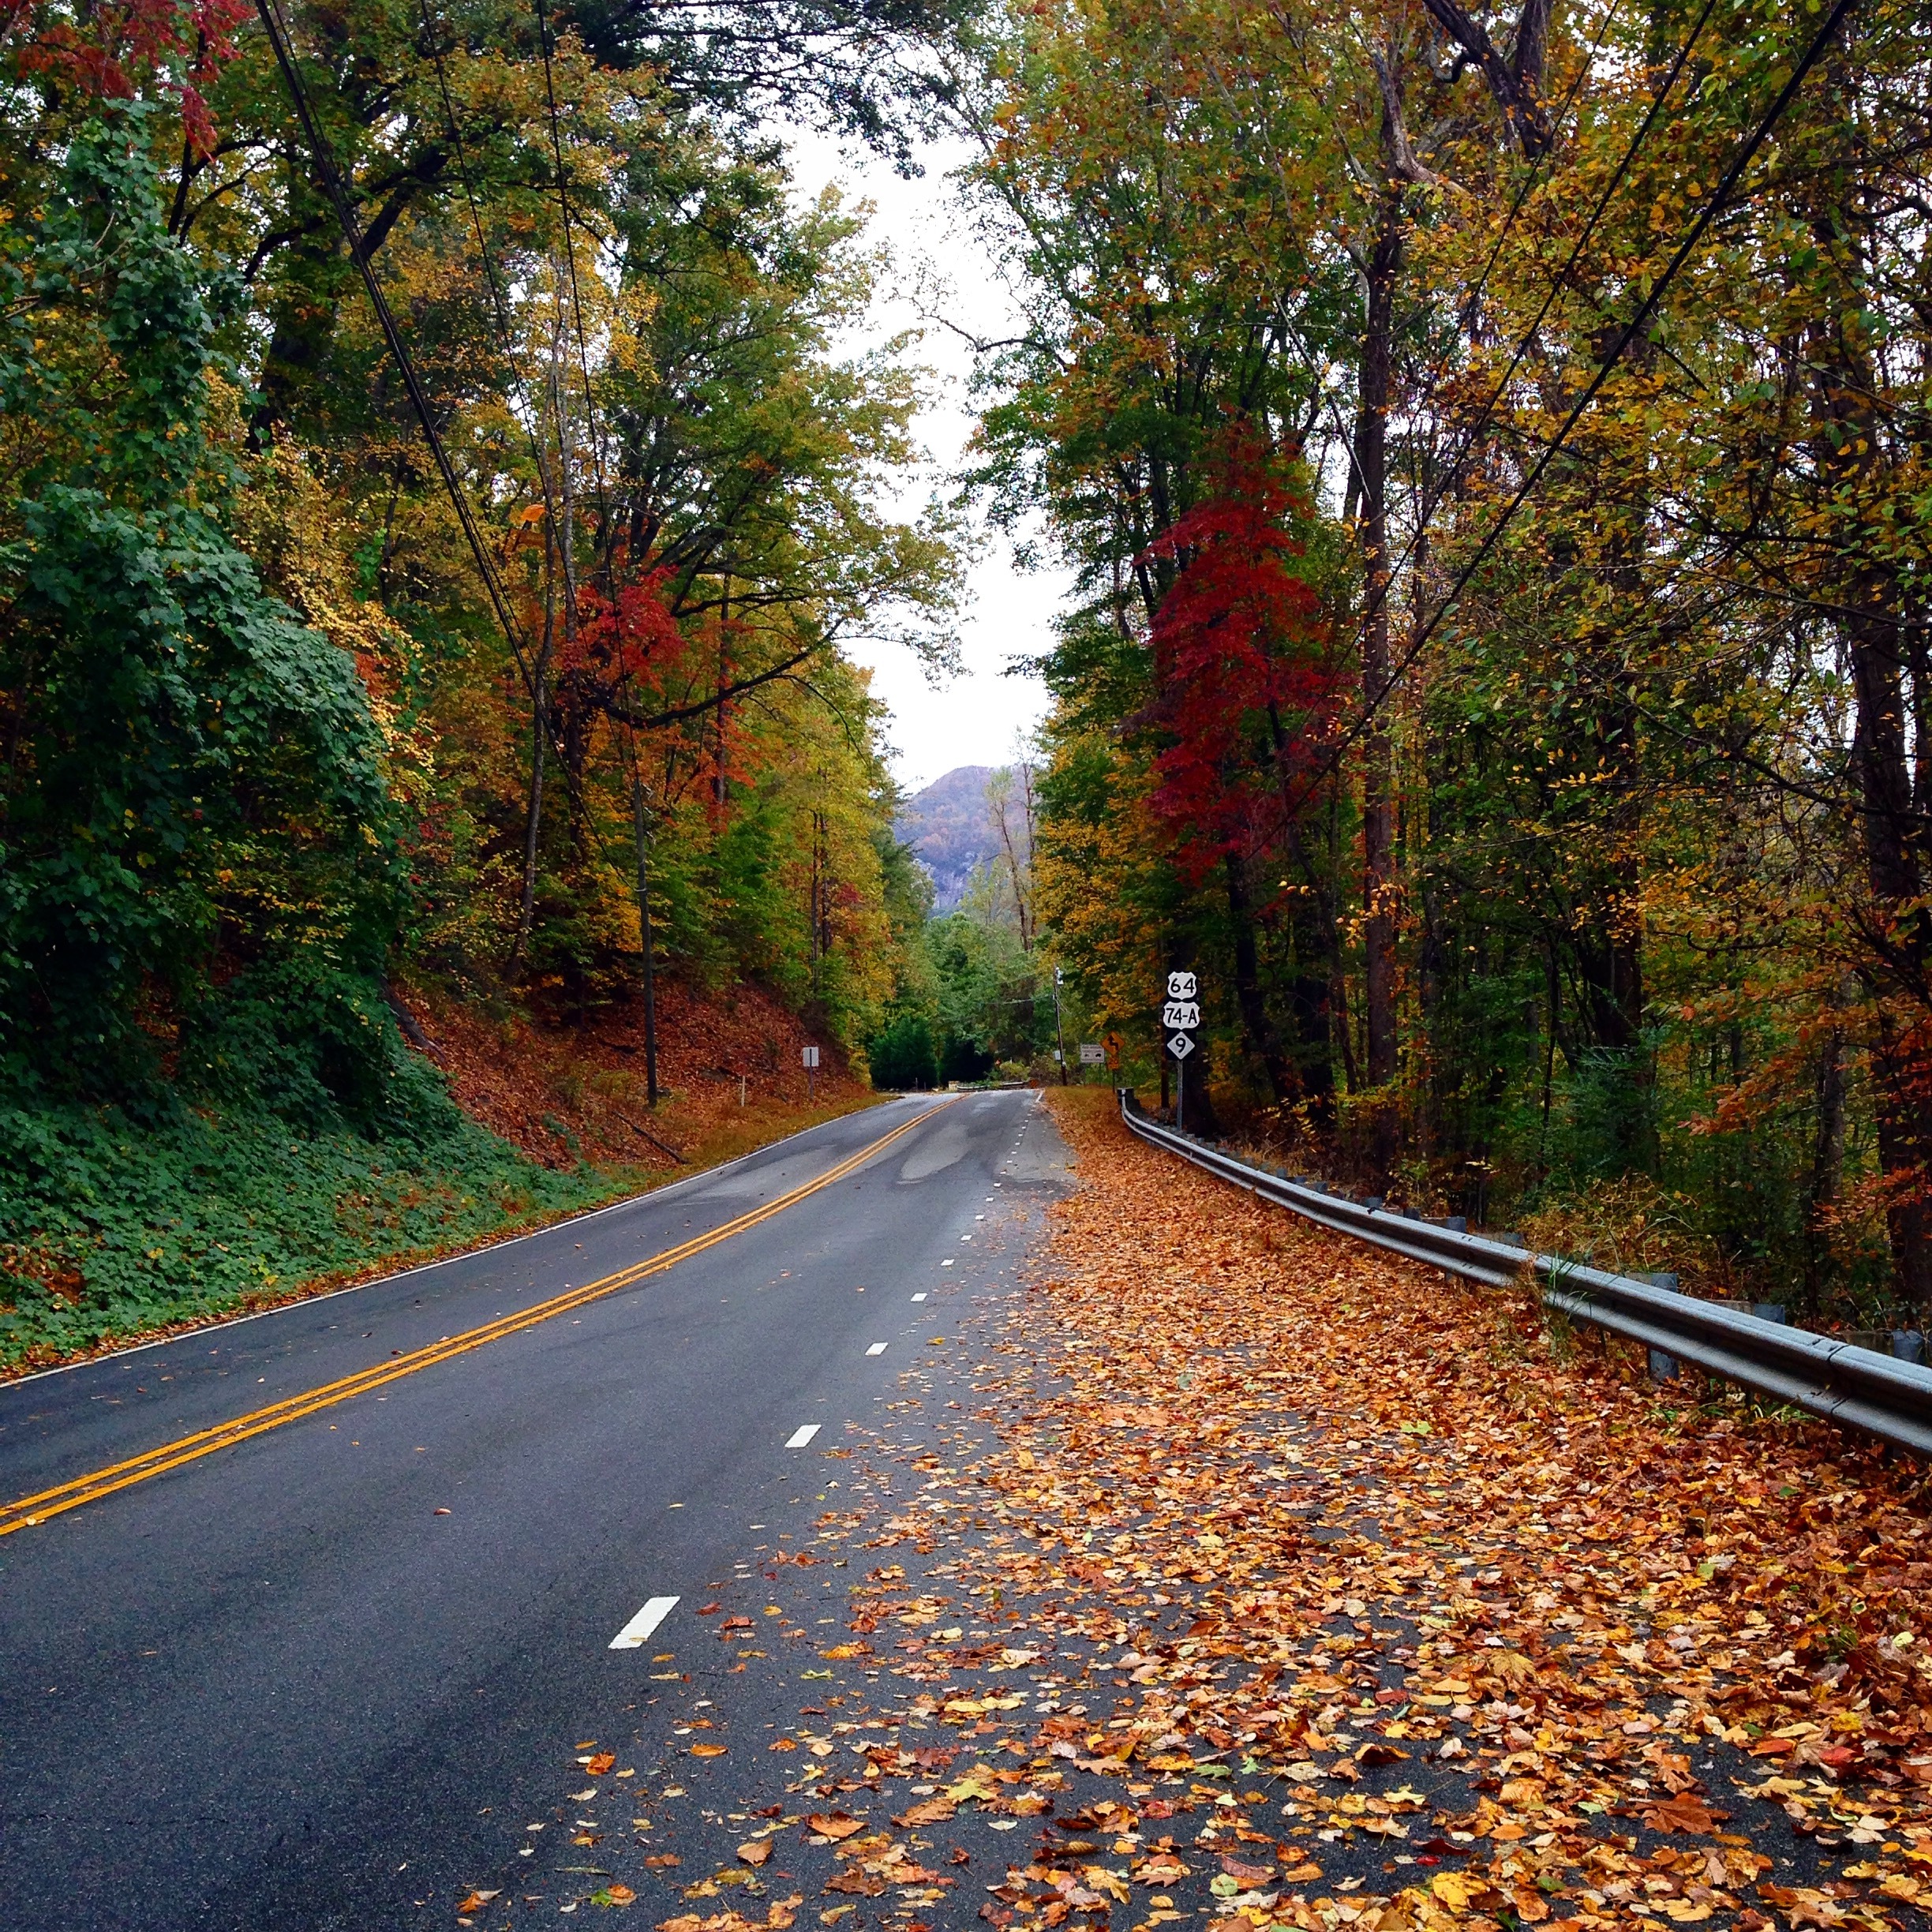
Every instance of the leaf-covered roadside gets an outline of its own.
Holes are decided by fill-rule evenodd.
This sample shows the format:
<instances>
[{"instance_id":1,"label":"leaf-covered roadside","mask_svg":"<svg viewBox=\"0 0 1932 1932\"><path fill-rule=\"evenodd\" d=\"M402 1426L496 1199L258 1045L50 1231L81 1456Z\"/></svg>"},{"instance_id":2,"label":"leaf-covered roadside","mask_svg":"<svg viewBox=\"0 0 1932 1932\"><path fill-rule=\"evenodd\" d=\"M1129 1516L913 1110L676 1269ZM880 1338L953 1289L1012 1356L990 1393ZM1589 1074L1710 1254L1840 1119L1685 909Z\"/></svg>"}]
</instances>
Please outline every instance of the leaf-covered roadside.
<instances>
[{"instance_id":1,"label":"leaf-covered roadside","mask_svg":"<svg viewBox=\"0 0 1932 1932\"><path fill-rule=\"evenodd\" d=\"M1922 1477L1823 1428L1756 1423L1740 1402L1679 1414L1610 1364L1552 1340L1526 1297L1476 1292L1297 1223L1130 1142L1090 1095L1059 1108L1084 1185L1061 1211L1039 1337L1069 1381L1009 1436L1009 1464L987 1472L1032 1527L1033 1548L998 1553L1005 1595L1082 1586L1116 1614L1140 1735L1160 1721L1293 1787L1286 1838L1312 1854L1365 1831L1387 1837L1384 1912L1424 1920L1441 1908L1537 1920L1664 1915L1686 1923L1733 1908L1799 1923L1877 1921L1932 1900L1932 1667L1923 1650L1932 1556ZM1471 1855L1431 1877L1390 1831L1403 1811L1365 1774L1380 1762L1425 1784L1450 1847L1466 1831ZM1162 1595L1186 1593L1201 1613L1182 1645L1145 1644L1140 1634ZM1289 1885L1272 1911L1294 1923L1331 1923L1323 1908ZM1765 1865L1775 1818L1796 1837L1792 1867Z\"/></svg>"},{"instance_id":2,"label":"leaf-covered roadside","mask_svg":"<svg viewBox=\"0 0 1932 1932\"><path fill-rule=\"evenodd\" d=\"M584 1743L557 1818L575 1830L567 1910L635 1900L665 1932L743 1932L746 1926L1159 1926L1208 1915L1231 1932L1679 1924L1918 1927L1932 1896L1932 1677L1921 1657L1932 1554L1919 1480L1819 1428L1669 1413L1608 1366L1553 1348L1525 1300L1472 1292L1289 1220L1127 1139L1101 1095L1054 1095L1080 1170L1029 1294L990 1303L903 1376L889 1421L829 1451L814 1533L762 1546L702 1605L710 1658L668 1644L616 1754ZM751 1671L801 1704L785 1730L751 1720ZM600 1817L634 1811L630 1838Z\"/></svg>"}]
</instances>

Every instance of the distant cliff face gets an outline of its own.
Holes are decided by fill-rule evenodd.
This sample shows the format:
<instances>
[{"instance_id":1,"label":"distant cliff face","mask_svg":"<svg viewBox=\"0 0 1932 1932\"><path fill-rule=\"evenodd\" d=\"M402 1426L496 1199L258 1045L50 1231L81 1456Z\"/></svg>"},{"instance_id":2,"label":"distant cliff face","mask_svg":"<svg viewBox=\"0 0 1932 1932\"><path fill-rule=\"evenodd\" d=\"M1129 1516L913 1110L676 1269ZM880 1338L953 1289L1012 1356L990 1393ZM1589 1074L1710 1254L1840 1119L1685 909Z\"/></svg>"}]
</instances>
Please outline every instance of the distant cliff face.
<instances>
[{"instance_id":1,"label":"distant cliff face","mask_svg":"<svg viewBox=\"0 0 1932 1932\"><path fill-rule=\"evenodd\" d=\"M934 912L942 915L957 909L975 865L991 857L999 848L985 792L994 768L966 766L949 772L908 800L893 829L899 841L912 848L934 882Z\"/></svg>"}]
</instances>

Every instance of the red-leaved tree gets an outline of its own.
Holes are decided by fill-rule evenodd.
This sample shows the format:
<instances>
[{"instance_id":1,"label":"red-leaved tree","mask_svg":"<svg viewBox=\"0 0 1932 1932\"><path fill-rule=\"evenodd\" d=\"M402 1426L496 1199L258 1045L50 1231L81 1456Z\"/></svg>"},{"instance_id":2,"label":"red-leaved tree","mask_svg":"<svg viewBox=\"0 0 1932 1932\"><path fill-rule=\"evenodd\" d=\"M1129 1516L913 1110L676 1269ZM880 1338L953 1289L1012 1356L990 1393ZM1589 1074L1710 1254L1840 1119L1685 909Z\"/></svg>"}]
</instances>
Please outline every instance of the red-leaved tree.
<instances>
[{"instance_id":1,"label":"red-leaved tree","mask_svg":"<svg viewBox=\"0 0 1932 1932\"><path fill-rule=\"evenodd\" d=\"M203 90L237 51L234 35L250 10L246 0L114 0L83 9L47 5L44 0L0 0L0 72L24 80L42 76L84 100L116 101L156 95L176 100L187 143L204 157L214 149L215 133Z\"/></svg>"},{"instance_id":2,"label":"red-leaved tree","mask_svg":"<svg viewBox=\"0 0 1932 1932\"><path fill-rule=\"evenodd\" d=\"M1307 508L1279 476L1279 464L1249 432L1231 434L1215 467L1213 492L1149 548L1148 557L1170 559L1179 567L1151 628L1159 698L1146 717L1169 740L1157 754L1154 807L1172 837L1177 862L1190 886L1198 886L1216 865L1278 846L1304 788L1295 781L1308 768L1336 702L1336 672L1319 599L1300 569L1305 548L1291 532Z\"/></svg>"}]
</instances>

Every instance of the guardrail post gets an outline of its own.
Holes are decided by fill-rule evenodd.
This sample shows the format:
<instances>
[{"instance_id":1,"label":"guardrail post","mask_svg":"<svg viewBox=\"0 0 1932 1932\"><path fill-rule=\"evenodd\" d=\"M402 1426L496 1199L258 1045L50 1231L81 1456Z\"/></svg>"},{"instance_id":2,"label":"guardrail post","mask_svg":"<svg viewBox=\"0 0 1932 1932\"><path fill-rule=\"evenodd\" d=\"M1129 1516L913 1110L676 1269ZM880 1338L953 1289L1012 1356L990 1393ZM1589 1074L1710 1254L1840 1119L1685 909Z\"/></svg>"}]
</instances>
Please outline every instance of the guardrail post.
<instances>
[{"instance_id":1,"label":"guardrail post","mask_svg":"<svg viewBox=\"0 0 1932 1932\"><path fill-rule=\"evenodd\" d=\"M1893 1331L1891 1335L1891 1352L1896 1358L1911 1363L1923 1365L1926 1360L1924 1332L1912 1331Z\"/></svg>"},{"instance_id":2,"label":"guardrail post","mask_svg":"<svg viewBox=\"0 0 1932 1932\"><path fill-rule=\"evenodd\" d=\"M1651 1346L1646 1350L1649 1375L1653 1382L1661 1383L1677 1378L1681 1367L1676 1357L1662 1350ZM1661 1289L1675 1291L1679 1287L1679 1278L1675 1271L1657 1271L1638 1274L1633 1278Z\"/></svg>"}]
</instances>

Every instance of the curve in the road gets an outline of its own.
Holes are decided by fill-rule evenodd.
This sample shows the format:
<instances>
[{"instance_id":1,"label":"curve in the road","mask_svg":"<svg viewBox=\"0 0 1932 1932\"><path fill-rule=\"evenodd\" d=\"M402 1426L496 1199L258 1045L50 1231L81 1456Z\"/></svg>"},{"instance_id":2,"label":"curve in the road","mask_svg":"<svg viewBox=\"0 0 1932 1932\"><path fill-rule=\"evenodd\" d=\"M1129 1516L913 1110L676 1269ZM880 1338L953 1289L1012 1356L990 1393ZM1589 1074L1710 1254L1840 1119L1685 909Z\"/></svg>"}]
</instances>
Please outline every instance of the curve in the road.
<instances>
[{"instance_id":1,"label":"curve in the road","mask_svg":"<svg viewBox=\"0 0 1932 1932\"><path fill-rule=\"evenodd\" d=\"M751 1229L853 1173L950 1103L943 1101L893 1129L824 1174L707 1233L526 1309L447 1338L331 1383L309 1389L202 1431L161 1444L140 1455L0 1506L0 1537L39 1526L62 1514L380 1387L534 1327L620 1290Z\"/></svg>"}]
</instances>

